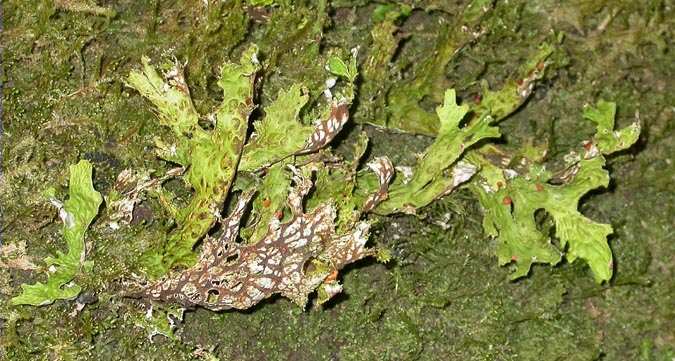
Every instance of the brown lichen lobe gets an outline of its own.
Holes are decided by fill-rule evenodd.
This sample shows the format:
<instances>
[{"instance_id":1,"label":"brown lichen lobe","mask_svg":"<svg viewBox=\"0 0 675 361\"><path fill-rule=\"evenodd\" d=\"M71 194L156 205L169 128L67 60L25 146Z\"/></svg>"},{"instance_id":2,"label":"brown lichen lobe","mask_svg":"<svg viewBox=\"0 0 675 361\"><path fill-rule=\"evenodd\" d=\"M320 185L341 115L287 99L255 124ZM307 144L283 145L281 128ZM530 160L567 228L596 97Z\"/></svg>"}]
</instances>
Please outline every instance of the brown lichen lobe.
<instances>
[{"instance_id":1,"label":"brown lichen lobe","mask_svg":"<svg viewBox=\"0 0 675 361\"><path fill-rule=\"evenodd\" d=\"M326 279L346 265L373 254L373 250L366 248L369 226L368 222L357 222L349 233L340 235L336 234L334 221L336 216L336 209L331 203L324 203L305 213L302 204L303 197L308 194L313 183L301 175L299 171L293 168L295 186L288 196L288 205L292 213L292 218L283 224L275 218L270 222L266 236L254 244L237 243L242 218L253 194L252 190L241 194L235 208L229 216L221 221L223 228L221 236L217 238L207 237L204 242L203 249L197 264L181 273L174 273L150 285L142 292L152 300L177 301L186 306L201 306L211 310L246 309L275 294L281 294L301 306L305 306L309 294L326 281L326 291L332 296L342 288L334 279ZM316 267L317 263L329 267Z\"/></svg>"}]
</instances>

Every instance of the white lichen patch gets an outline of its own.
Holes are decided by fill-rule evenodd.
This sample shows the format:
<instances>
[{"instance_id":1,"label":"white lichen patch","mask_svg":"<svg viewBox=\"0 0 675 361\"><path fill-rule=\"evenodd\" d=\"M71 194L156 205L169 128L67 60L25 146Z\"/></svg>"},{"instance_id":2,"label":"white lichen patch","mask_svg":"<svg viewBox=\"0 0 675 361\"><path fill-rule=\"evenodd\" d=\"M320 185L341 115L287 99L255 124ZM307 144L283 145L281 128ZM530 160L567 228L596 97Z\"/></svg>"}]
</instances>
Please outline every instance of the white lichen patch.
<instances>
[{"instance_id":1,"label":"white lichen patch","mask_svg":"<svg viewBox=\"0 0 675 361\"><path fill-rule=\"evenodd\" d=\"M452 187L454 188L463 183L467 181L477 172L478 168L474 165L463 161L459 161L452 171L453 182Z\"/></svg>"}]
</instances>

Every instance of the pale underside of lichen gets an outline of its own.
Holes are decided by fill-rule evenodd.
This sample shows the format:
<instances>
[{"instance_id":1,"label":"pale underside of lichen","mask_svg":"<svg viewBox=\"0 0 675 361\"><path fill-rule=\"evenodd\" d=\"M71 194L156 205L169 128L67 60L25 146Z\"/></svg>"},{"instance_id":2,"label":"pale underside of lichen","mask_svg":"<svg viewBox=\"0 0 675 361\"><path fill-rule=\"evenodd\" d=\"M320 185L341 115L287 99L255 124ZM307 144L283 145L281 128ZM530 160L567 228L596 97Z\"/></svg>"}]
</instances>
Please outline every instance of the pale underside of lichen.
<instances>
[{"instance_id":1,"label":"pale underside of lichen","mask_svg":"<svg viewBox=\"0 0 675 361\"><path fill-rule=\"evenodd\" d=\"M386 157L379 157L368 163L368 167L377 174L380 188L367 198L363 208L363 212L367 212L371 210L381 202L387 199L388 195L388 186L395 173L395 169L391 161Z\"/></svg>"},{"instance_id":2,"label":"pale underside of lichen","mask_svg":"<svg viewBox=\"0 0 675 361\"><path fill-rule=\"evenodd\" d=\"M331 296L341 291L341 286L330 276L347 265L375 253L372 249L366 248L370 224L365 221L357 221L347 234L336 234L335 228L336 208L332 203L323 203L306 213L303 209L302 201L312 188L312 182L294 167L290 167L294 174L293 178L295 185L290 191L287 202L292 214L290 221L282 223L275 217L270 223L265 237L253 245L238 242L241 221L254 192L250 191L241 194L235 207L229 216L221 221L222 233L218 238L206 237L200 257L196 265L182 272L172 274L148 286L143 292L150 300L177 301L186 306L200 306L213 310L236 309L246 309L275 294L279 294L302 306L306 304L309 294L325 282L324 291ZM380 187L365 203L363 209L371 208L387 197L387 187L393 173L393 166L387 158L378 158L371 166L378 176ZM330 266L323 268L316 267L316 262Z\"/></svg>"}]
</instances>

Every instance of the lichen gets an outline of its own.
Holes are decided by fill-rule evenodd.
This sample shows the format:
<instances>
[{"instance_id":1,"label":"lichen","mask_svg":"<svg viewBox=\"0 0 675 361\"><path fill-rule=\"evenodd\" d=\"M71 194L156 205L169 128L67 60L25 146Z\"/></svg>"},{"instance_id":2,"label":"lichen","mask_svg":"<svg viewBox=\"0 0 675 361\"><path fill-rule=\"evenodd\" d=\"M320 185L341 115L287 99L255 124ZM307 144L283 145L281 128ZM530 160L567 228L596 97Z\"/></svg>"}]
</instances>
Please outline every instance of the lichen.
<instances>
[{"instance_id":1,"label":"lichen","mask_svg":"<svg viewBox=\"0 0 675 361\"><path fill-rule=\"evenodd\" d=\"M461 184L469 180L476 173L477 168L459 160L465 151L481 140L499 137L500 133L497 127L492 126L493 118L487 114L463 127L459 126L467 114L469 109L467 105L456 105L455 90L447 90L445 94L444 104L436 109L440 123L437 136L433 142L420 157L419 161L413 169L413 173L409 180L402 180L392 185L389 199L378 207L378 211L384 214L399 212L414 213L416 209L426 206L434 200L448 194Z\"/></svg>"},{"instance_id":2,"label":"lichen","mask_svg":"<svg viewBox=\"0 0 675 361\"><path fill-rule=\"evenodd\" d=\"M579 258L586 261L592 270L595 280L599 283L610 280L614 268L611 251L606 239L613 231L612 226L594 222L578 212L579 199L592 190L601 187L607 187L609 183L609 174L604 168L606 162L604 156L629 147L637 141L641 128L638 122L621 130L614 131L615 104L600 100L596 107L587 107L584 111L584 116L597 124L597 133L593 139L584 142L582 154L572 152L568 155L566 167L554 174L542 164L547 150L535 149L525 150L518 156L507 155L494 147L484 147L482 154L474 153L470 159L483 168L478 178L471 186L472 191L476 194L485 212L483 224L486 234L499 239L500 245L497 252L500 264L516 263L513 279L527 275L533 263L557 264L564 256L570 263ZM537 226L535 215L540 210L546 211L554 219L555 231L548 234ZM550 241L553 236L559 241L557 246Z\"/></svg>"},{"instance_id":3,"label":"lichen","mask_svg":"<svg viewBox=\"0 0 675 361\"><path fill-rule=\"evenodd\" d=\"M486 213L484 224L487 234L500 237L502 245L498 252L500 264L516 261L518 265L514 278L527 274L533 262L557 264L561 253L535 228L534 211L544 208L556 219L562 248L570 244L566 259L584 258L591 266L598 282L609 280L612 268L611 255L605 239L611 231L610 226L593 224L576 211L580 197L591 189L607 184L608 176L601 171L604 160L594 145L564 178L567 188L545 184L552 176L536 166L518 177L501 154L500 163L488 163L496 155L473 150L462 160L465 152L481 141L501 136L495 123L512 112L528 98L546 68L545 60L552 52L551 46L544 45L534 60L524 66L526 73L497 92L486 90L484 101L475 107L473 116L461 127L471 107L457 104L454 90L446 90L443 105L437 108L439 123L436 139L420 157L410 176L402 175L390 186L395 170L389 158L380 158L367 165L375 172L377 187L367 173L358 171L358 162L366 147L357 142L355 159L351 162L333 159L327 147L348 121L348 106L354 95L353 84L358 75L354 53L348 63L335 56L328 59L326 69L348 82L335 99L332 93L334 79L325 91L330 106L326 116L313 126L303 125L298 118L308 99L299 85L293 85L265 109L266 117L254 123L254 131L248 140L244 139L255 77L256 49L244 52L240 67L252 62L254 67L232 73L223 70L219 83L225 94L224 105L210 118L215 130L225 129L235 136L225 136L220 140L230 151L227 161L218 161L218 148L211 145L203 152L191 144L203 132L181 73L174 67L162 80L144 59L145 77L133 72L128 81L156 106L161 120L179 137L178 145L167 148L162 142L164 157L190 169L187 179L196 191L193 200L200 198L212 202L191 207L191 212L209 220L197 228L191 227L189 218L177 223L185 229L200 229L191 233L193 239L177 249L170 238L162 258L177 260L190 254L195 243L206 235L197 263L183 271L171 273L134 294L155 300L177 301L186 306L200 306L214 310L249 308L274 294L286 296L304 308L310 293L319 288L319 302L323 303L343 289L335 280L337 272L345 266L377 252L366 248L370 223L359 220L368 212L384 214L411 213L448 194L471 179L482 168L481 175L470 183ZM612 134L614 107L600 102L600 110L587 109L586 116L598 124L597 146L605 153L627 147L636 141L639 128ZM236 188L243 190L230 215L221 221L221 236L206 236L238 173L247 174ZM239 235L243 217L251 199L259 189L261 195L254 204L251 223ZM222 177L203 177L196 183L190 175L214 171L214 164L220 164ZM308 177L317 172L317 187L307 203L311 209L304 211L303 200L314 186ZM532 197L528 192L532 181L541 197ZM520 165L527 166L533 161L523 158ZM515 201L516 209L512 219L509 211ZM283 213L286 207L292 212L290 218ZM167 264L167 272L175 265L173 261ZM226 64L223 69L239 67ZM292 170L292 179L284 168Z\"/></svg>"},{"instance_id":4,"label":"lichen","mask_svg":"<svg viewBox=\"0 0 675 361\"><path fill-rule=\"evenodd\" d=\"M197 305L214 310L234 308L247 309L276 293L286 296L303 308L307 302L308 295L320 285L331 296L342 291L334 279L327 279L330 274L372 253L372 251L365 248L369 225L364 222L357 223L349 234L336 234L334 228L335 208L329 204L320 205L307 214L303 212L302 201L311 188L311 182L303 177L295 170L295 188L289 193L288 202L293 216L290 220L282 223L277 220L270 223L265 237L253 244L239 244L237 240L241 219L253 193L249 192L241 196L231 215L222 221L223 233L219 238L206 238L198 263L190 269L161 280L145 289L144 294L155 300L176 300L187 306Z\"/></svg>"},{"instance_id":5,"label":"lichen","mask_svg":"<svg viewBox=\"0 0 675 361\"><path fill-rule=\"evenodd\" d=\"M38 306L50 304L57 300L77 298L82 288L73 282L73 278L83 270L90 270L92 266L91 261L86 261L85 233L93 219L97 214L102 201L100 193L95 190L92 184L92 165L87 161L81 161L70 167L70 176L69 197L63 204L51 194L47 195L51 203L58 208L59 216L63 223L63 236L68 247L68 253L57 252L56 258L49 257L44 260L49 269L47 283L38 282L32 285L23 284L21 294L11 299L11 303L15 305L24 304Z\"/></svg>"},{"instance_id":6,"label":"lichen","mask_svg":"<svg viewBox=\"0 0 675 361\"><path fill-rule=\"evenodd\" d=\"M189 169L184 177L194 190L190 204L175 215L178 227L169 237L164 250L147 256L146 266L150 275L159 276L177 264L188 265L194 262L192 248L213 225L216 219L216 210L224 201L234 177L246 136L249 115L253 109L252 101L254 81L259 64L256 58L257 48L251 48L243 54L240 64L227 63L222 66L218 85L223 90L224 98L220 106L207 117L213 129L208 131L199 124L200 116L195 109L180 66L176 64L162 76L151 66L147 57L143 61L143 71L133 71L129 76L128 83L154 104L159 114L159 120L173 131L174 140L157 140L158 156Z\"/></svg>"},{"instance_id":7,"label":"lichen","mask_svg":"<svg viewBox=\"0 0 675 361\"><path fill-rule=\"evenodd\" d=\"M298 114L308 101L298 84L280 93L276 100L266 108L267 114L262 120L254 122L254 133L245 142L246 122L252 108L252 90L255 78L256 50L252 48L242 56L241 65L225 64L219 83L225 94L223 105L210 117L214 128L210 133L201 128L183 77L178 68L172 68L162 79L145 58L143 73L131 72L128 83L156 105L160 121L174 131L175 143L158 142L161 156L188 169L186 179L195 191L184 217L177 213L178 230L170 237L163 252L151 258L161 260L166 269L162 274L181 262L190 266L189 257L196 242L206 236L199 259L195 265L182 272L170 275L146 288L142 293L158 300L177 300L186 305L199 305L216 310L230 308L246 309L275 293L282 293L303 307L309 294L321 285L325 301L342 289L335 279L327 280L330 274L374 252L365 248L370 224L359 221L359 214L374 208L387 197L387 189L394 168L386 158L371 167L379 177L379 186L364 202L357 214L347 218L336 233L335 220L338 210L330 201L318 205L305 215L302 205L303 199L310 191L312 183L301 175L321 166L327 153L316 154L333 140L348 120L348 105L353 97L353 83L357 75L355 55L347 63L336 57L329 58L326 67L331 73L347 80L347 84L336 93L326 92L329 104L324 120L316 121L314 125L304 125L298 121ZM222 235L217 239L205 235L211 228L238 172L258 180L251 184L241 181L236 185L244 191L231 215L222 222ZM247 238L240 247L237 242L241 220L252 196L259 187L260 191L251 213L255 219L241 235ZM290 166L296 186L289 193L290 177L283 175ZM282 223L287 202L293 218ZM299 158L301 170L296 170L288 158ZM347 214L345 208L338 206L341 216Z\"/></svg>"}]
</instances>

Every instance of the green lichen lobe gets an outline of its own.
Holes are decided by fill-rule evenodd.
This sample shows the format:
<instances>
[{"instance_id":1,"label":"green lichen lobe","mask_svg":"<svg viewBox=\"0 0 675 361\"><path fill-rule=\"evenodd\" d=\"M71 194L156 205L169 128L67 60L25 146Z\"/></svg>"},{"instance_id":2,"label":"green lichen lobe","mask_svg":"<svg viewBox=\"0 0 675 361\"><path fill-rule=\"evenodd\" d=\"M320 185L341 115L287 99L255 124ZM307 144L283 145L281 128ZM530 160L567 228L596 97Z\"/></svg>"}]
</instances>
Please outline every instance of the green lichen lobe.
<instances>
[{"instance_id":1,"label":"green lichen lobe","mask_svg":"<svg viewBox=\"0 0 675 361\"><path fill-rule=\"evenodd\" d=\"M252 100L255 76L260 66L256 58L257 48L251 47L241 55L240 63L226 63L222 66L218 83L223 92L224 99L216 111L204 117L212 124L212 129L205 129L198 123L201 117L195 109L181 69L177 64L161 76L144 58L142 71L132 71L127 80L129 85L153 103L162 124L169 127L174 133L173 139L157 141L159 156L187 168L185 179L195 191L188 205L175 214L177 229L169 235L164 250L146 255L146 267L149 274L156 277L178 264L189 265L194 262L193 247L213 225L216 219L216 211L224 202L235 174L245 140L249 116L254 106Z\"/></svg>"},{"instance_id":2,"label":"green lichen lobe","mask_svg":"<svg viewBox=\"0 0 675 361\"><path fill-rule=\"evenodd\" d=\"M619 130L615 130L616 103L610 102L603 100L599 100L596 106L587 106L584 110L583 114L584 118L593 122L596 124L596 133L593 139L593 142L601 153L606 155L626 149L635 143L638 139L641 128L639 122L635 122L629 126Z\"/></svg>"},{"instance_id":3,"label":"green lichen lobe","mask_svg":"<svg viewBox=\"0 0 675 361\"><path fill-rule=\"evenodd\" d=\"M437 108L437 114L440 121L437 138L425 151L414 168L411 180L401 181L392 185L388 200L380 204L377 211L384 214L390 214L396 212L406 212L413 213L416 209L426 206L434 200L446 195L457 186L470 178L476 170L468 166L463 169L463 164L456 164L466 150L480 140L499 137L500 133L497 127L492 126L492 117L485 115L465 126L460 127L460 123L467 115L469 108L466 104L460 106L456 102L455 90L450 89L445 92L443 105ZM454 171L450 168L455 164Z\"/></svg>"},{"instance_id":4,"label":"green lichen lobe","mask_svg":"<svg viewBox=\"0 0 675 361\"><path fill-rule=\"evenodd\" d=\"M638 140L640 128L638 122L614 132L615 103L599 101L596 107L589 106L584 110L584 117L597 123L597 133L593 139L584 143L583 154L569 153L567 168L555 175L548 171L542 163L544 153L541 149L523 153L523 157L511 158L494 147L484 148L482 153L471 158L483 168L477 181L472 184L471 188L477 196L484 210L483 227L488 235L498 238L499 244L497 253L500 264L516 263L513 279L522 277L528 274L533 263L557 264L563 255L570 263L581 257L592 270L594 278L598 283L610 280L613 272L612 253L606 238L614 231L610 225L595 222L578 212L579 200L593 189L609 186L609 174L605 168L605 155L627 148ZM552 243L552 232L540 229L535 218L536 213L541 210L546 211L554 221L556 245ZM513 159L519 159L514 165ZM496 164L495 159L502 164Z\"/></svg>"},{"instance_id":5,"label":"green lichen lobe","mask_svg":"<svg viewBox=\"0 0 675 361\"><path fill-rule=\"evenodd\" d=\"M80 286L72 282L75 277L83 268L91 268L91 262L85 261L85 232L96 215L102 200L101 194L93 188L92 179L92 164L87 161L83 160L78 163L70 166L69 198L62 204L51 195L50 199L59 209L59 214L64 224L63 229L63 235L68 247L68 252L64 254L58 250L56 257L47 257L45 262L50 272L46 283L38 282L32 285L22 284L22 293L11 300L12 304L17 305L22 304L38 306L50 304L57 300L64 299L68 300L77 297L81 290Z\"/></svg>"}]
</instances>

